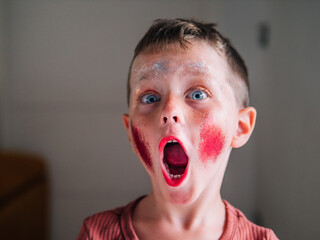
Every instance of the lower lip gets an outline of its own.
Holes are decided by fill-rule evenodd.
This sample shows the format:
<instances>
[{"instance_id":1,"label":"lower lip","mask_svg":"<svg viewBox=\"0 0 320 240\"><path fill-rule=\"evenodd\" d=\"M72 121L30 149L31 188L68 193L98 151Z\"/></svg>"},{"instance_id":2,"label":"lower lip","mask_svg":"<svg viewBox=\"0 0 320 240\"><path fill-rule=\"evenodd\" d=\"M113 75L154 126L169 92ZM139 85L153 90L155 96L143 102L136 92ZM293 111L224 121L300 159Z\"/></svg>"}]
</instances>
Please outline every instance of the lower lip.
<instances>
[{"instance_id":1,"label":"lower lip","mask_svg":"<svg viewBox=\"0 0 320 240\"><path fill-rule=\"evenodd\" d=\"M161 163L161 167L164 178L167 184L172 187L176 187L180 186L186 177L188 172L189 162L188 160L188 164L182 177L178 179L171 179L167 172L163 162ZM185 152L186 152L184 147L179 140L173 137L167 137L163 139L162 139L159 145L159 152L163 154L164 148L168 141L173 140L175 140L181 145ZM160 158L163 159L163 155L161 155Z\"/></svg>"},{"instance_id":2,"label":"lower lip","mask_svg":"<svg viewBox=\"0 0 320 240\"><path fill-rule=\"evenodd\" d=\"M201 130L200 136L201 142L199 148L201 161L205 163L209 163L208 162L213 160L213 162L215 161L220 154L223 148L225 140L221 130L212 124L205 124Z\"/></svg>"},{"instance_id":3,"label":"lower lip","mask_svg":"<svg viewBox=\"0 0 320 240\"><path fill-rule=\"evenodd\" d=\"M176 187L180 186L182 182L183 182L186 177L188 170L189 164L188 164L182 177L178 179L174 179L170 178L165 168L162 165L162 172L164 176L164 178L167 184L172 187Z\"/></svg>"}]
</instances>

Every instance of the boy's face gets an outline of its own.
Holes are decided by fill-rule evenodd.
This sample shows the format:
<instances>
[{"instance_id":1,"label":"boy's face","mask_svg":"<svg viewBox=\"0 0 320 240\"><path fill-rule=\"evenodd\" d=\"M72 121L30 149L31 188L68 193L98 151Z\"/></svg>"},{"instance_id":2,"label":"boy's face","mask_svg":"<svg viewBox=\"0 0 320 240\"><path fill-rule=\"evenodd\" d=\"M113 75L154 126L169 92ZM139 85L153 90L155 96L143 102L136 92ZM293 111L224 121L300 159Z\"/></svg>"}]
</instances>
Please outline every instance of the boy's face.
<instances>
[{"instance_id":1,"label":"boy's face","mask_svg":"<svg viewBox=\"0 0 320 240\"><path fill-rule=\"evenodd\" d=\"M204 194L211 192L218 194L231 149L243 145L245 141L239 142L239 137L244 131L241 122L240 110L234 96L233 90L229 84L227 79L232 77L225 59L217 53L215 49L205 43L195 42L184 51L173 43L167 50L156 53L148 53L140 54L133 62L131 74L131 90L129 115L123 115L123 121L133 148L150 176L155 194L159 194L174 203L185 204Z\"/></svg>"}]
</instances>

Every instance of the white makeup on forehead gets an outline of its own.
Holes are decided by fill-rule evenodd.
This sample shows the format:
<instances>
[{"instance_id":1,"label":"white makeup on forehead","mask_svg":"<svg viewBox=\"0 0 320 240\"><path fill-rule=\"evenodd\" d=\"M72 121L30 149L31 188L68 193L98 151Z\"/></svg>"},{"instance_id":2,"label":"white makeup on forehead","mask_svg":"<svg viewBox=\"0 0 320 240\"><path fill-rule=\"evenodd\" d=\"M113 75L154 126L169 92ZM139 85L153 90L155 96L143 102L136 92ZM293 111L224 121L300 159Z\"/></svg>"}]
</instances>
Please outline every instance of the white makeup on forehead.
<instances>
[{"instance_id":1,"label":"white makeup on forehead","mask_svg":"<svg viewBox=\"0 0 320 240\"><path fill-rule=\"evenodd\" d=\"M212 64L208 64L206 60L202 56L198 59L192 60L186 60L180 57L172 57L168 58L162 59L155 61L147 61L144 59L140 59L138 65L134 70L136 77L134 77L134 81L137 82L141 81L148 79L154 79L158 80L165 79L171 75L169 74L176 74L189 77L188 76L197 78L198 84L201 82L205 85L210 86L214 89L219 89L223 91L223 86L222 82L224 78L224 76L220 74L226 71L224 68L221 72L221 66L217 66L217 70ZM141 90L138 83L135 90L137 96ZM220 92L215 92L215 95L218 96Z\"/></svg>"},{"instance_id":2,"label":"white makeup on forehead","mask_svg":"<svg viewBox=\"0 0 320 240\"><path fill-rule=\"evenodd\" d=\"M161 78L165 78L167 73L186 71L187 72L192 72L204 74L208 73L213 73L213 70L211 66L207 64L205 60L201 58L199 61L185 61L182 59L170 59L160 60L156 62L151 65L150 64L146 64L144 60L142 60L140 64L140 68L139 68L135 70L138 80L138 81L149 77Z\"/></svg>"},{"instance_id":3,"label":"white makeup on forehead","mask_svg":"<svg viewBox=\"0 0 320 240\"><path fill-rule=\"evenodd\" d=\"M202 58L201 57L200 61L191 62L191 61L184 64L182 65L185 65L180 67L184 68L189 71L193 72L208 73L213 73L213 70L211 66L207 64L207 62Z\"/></svg>"},{"instance_id":4,"label":"white makeup on forehead","mask_svg":"<svg viewBox=\"0 0 320 240\"><path fill-rule=\"evenodd\" d=\"M168 72L169 68L168 65L169 61L167 60L161 60L156 62L152 65L151 66L144 61L146 60L141 60L140 67L141 68L136 69L135 72L137 76L138 80L138 81L149 77L154 77L158 78L165 77L164 74L164 73Z\"/></svg>"},{"instance_id":5,"label":"white makeup on forehead","mask_svg":"<svg viewBox=\"0 0 320 240\"><path fill-rule=\"evenodd\" d=\"M165 60L160 60L162 61L159 61L155 63L154 64L151 68L153 69L151 70L162 71L166 71L168 70L168 66L167 66L169 61Z\"/></svg>"}]
</instances>

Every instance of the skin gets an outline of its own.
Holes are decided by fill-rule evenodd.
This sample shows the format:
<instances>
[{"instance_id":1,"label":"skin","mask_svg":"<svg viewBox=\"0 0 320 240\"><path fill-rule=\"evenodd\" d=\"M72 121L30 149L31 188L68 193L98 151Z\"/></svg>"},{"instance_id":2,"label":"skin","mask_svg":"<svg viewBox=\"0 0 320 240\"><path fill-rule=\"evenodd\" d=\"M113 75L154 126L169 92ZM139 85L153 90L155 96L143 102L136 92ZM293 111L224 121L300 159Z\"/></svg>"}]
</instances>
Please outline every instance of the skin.
<instances>
[{"instance_id":1,"label":"skin","mask_svg":"<svg viewBox=\"0 0 320 240\"><path fill-rule=\"evenodd\" d=\"M157 53L142 53L133 62L130 81L131 87L129 114L123 114L123 123L128 133L128 137L134 151L139 157L150 177L154 191L141 201L134 210L133 225L139 239L217 239L222 235L225 219L225 207L220 195L220 187L231 150L245 144L249 138L254 128L256 112L252 107L240 108L235 99L234 92L227 80L232 75L223 56L219 55L215 49L205 43L195 42L186 50L182 50L178 45L172 44L164 51ZM189 164L186 176L178 186L174 187L168 185L162 172L162 152L158 150L161 140L169 136L173 136L181 142L189 159ZM137 145L132 129L138 127L146 145L152 164L147 164ZM151 95L158 96L158 101L149 104L144 102L145 97ZM192 98L194 91L204 92L206 97L200 100Z\"/></svg>"}]
</instances>

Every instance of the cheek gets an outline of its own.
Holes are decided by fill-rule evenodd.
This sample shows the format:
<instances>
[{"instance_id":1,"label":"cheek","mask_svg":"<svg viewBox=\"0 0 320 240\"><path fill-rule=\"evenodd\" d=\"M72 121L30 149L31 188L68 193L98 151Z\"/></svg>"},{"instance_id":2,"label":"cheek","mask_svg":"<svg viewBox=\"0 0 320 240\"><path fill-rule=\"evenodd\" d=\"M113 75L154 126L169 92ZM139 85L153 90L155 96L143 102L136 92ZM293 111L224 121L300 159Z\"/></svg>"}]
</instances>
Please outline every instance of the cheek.
<instances>
[{"instance_id":1,"label":"cheek","mask_svg":"<svg viewBox=\"0 0 320 240\"><path fill-rule=\"evenodd\" d=\"M203 163L209 163L209 161L215 161L221 152L224 146L225 142L225 138L223 134L221 129L212 124L206 123L208 124L204 124L201 130L200 137L200 147L199 145L200 158Z\"/></svg>"},{"instance_id":2,"label":"cheek","mask_svg":"<svg viewBox=\"0 0 320 240\"><path fill-rule=\"evenodd\" d=\"M149 148L144 139L139 131L139 129L133 126L132 127L132 134L135 146L139 153L142 159L148 168L152 169L152 162L151 160Z\"/></svg>"}]
</instances>

